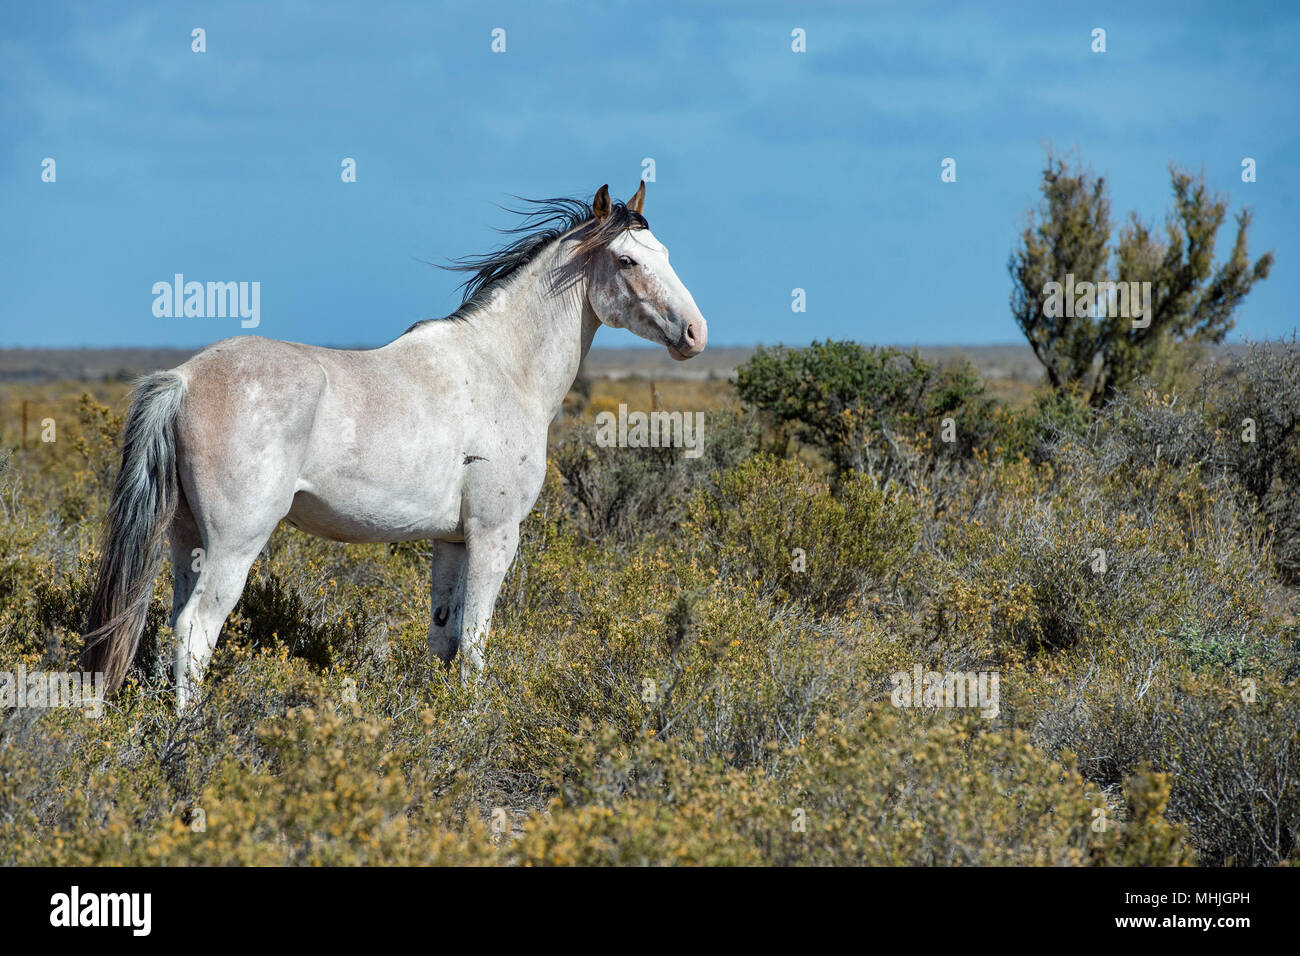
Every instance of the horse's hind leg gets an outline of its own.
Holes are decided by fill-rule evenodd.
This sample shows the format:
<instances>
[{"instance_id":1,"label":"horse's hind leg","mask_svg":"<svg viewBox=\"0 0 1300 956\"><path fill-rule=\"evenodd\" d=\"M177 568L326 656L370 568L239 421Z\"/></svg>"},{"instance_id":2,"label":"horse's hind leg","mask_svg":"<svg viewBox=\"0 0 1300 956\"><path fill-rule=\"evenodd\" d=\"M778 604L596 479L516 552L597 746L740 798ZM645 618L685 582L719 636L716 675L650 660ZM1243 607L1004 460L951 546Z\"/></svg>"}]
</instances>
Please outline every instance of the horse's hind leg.
<instances>
[{"instance_id":1,"label":"horse's hind leg","mask_svg":"<svg viewBox=\"0 0 1300 956\"><path fill-rule=\"evenodd\" d=\"M170 623L174 630L182 611L190 599L197 583L203 554L203 541L192 512L182 492L169 532L170 548L173 567L173 606Z\"/></svg>"},{"instance_id":2,"label":"horse's hind leg","mask_svg":"<svg viewBox=\"0 0 1300 956\"><path fill-rule=\"evenodd\" d=\"M231 541L215 540L210 536L193 591L176 620L176 661L175 666L177 709L182 710L194 695L213 652L226 619L238 601L244 587L248 573L274 527L273 523L264 533Z\"/></svg>"},{"instance_id":3,"label":"horse's hind leg","mask_svg":"<svg viewBox=\"0 0 1300 956\"><path fill-rule=\"evenodd\" d=\"M460 641L466 558L466 548L463 543L447 542L433 542L432 562L431 616L428 641L431 655L449 667L457 651Z\"/></svg>"}]
</instances>

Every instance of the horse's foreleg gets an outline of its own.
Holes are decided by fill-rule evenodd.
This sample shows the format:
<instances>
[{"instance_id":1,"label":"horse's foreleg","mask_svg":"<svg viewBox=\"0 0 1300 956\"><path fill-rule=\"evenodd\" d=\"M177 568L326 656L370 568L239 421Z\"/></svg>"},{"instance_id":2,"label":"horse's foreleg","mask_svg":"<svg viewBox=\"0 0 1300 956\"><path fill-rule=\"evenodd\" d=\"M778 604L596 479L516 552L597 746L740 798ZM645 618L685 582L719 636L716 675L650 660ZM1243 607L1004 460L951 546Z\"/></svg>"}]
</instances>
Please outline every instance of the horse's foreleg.
<instances>
[{"instance_id":1,"label":"horse's foreleg","mask_svg":"<svg viewBox=\"0 0 1300 956\"><path fill-rule=\"evenodd\" d=\"M432 562L431 615L428 642L432 657L440 660L449 667L460 643L466 562L466 547L463 543L449 542L433 542Z\"/></svg>"},{"instance_id":2,"label":"horse's foreleg","mask_svg":"<svg viewBox=\"0 0 1300 956\"><path fill-rule=\"evenodd\" d=\"M495 602L505 575L515 555L519 539L519 528L516 522L505 526L482 530L467 536L467 560L462 632L462 678L468 678L472 669L481 670L483 666L483 649L488 635Z\"/></svg>"}]
</instances>

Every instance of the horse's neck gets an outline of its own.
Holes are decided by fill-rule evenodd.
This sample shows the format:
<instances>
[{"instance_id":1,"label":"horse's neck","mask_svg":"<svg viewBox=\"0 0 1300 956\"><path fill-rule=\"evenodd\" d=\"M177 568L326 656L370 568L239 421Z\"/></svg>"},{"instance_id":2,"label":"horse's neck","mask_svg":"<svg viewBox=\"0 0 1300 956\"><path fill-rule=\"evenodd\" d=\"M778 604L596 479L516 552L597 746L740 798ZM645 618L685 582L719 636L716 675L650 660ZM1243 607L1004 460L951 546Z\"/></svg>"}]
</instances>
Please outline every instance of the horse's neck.
<instances>
[{"instance_id":1,"label":"horse's neck","mask_svg":"<svg viewBox=\"0 0 1300 956\"><path fill-rule=\"evenodd\" d=\"M587 303L587 278L573 266L571 243L556 243L504 285L499 294L480 311L470 317L469 326L478 345L500 360L501 371L518 386L523 398L548 420L553 417L575 380L582 360L590 347L598 322Z\"/></svg>"},{"instance_id":2,"label":"horse's neck","mask_svg":"<svg viewBox=\"0 0 1300 956\"><path fill-rule=\"evenodd\" d=\"M516 389L524 404L547 422L555 415L576 378L581 362L589 349L599 322L587 303L587 279L573 270L570 244L558 243L504 284L488 303L468 316L462 328L462 341L490 365L499 369L504 380Z\"/></svg>"}]
</instances>

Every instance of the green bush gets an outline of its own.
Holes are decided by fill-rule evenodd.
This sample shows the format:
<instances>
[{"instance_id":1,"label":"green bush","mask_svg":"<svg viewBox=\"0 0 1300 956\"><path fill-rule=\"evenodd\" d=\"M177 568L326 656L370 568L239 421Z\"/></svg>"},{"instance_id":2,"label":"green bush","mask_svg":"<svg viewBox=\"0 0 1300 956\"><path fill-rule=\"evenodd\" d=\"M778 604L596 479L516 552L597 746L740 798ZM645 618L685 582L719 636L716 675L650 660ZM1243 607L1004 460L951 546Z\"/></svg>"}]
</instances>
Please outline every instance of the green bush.
<instances>
[{"instance_id":1,"label":"green bush","mask_svg":"<svg viewBox=\"0 0 1300 956\"><path fill-rule=\"evenodd\" d=\"M824 478L797 460L759 456L744 462L719 478L714 489L700 492L688 507L690 535L699 543L701 558L725 578L756 581L762 592L778 599L802 601L823 612L839 611L869 588L890 584L902 571L916 541L915 508L902 494L885 492L866 474L848 474L835 495Z\"/></svg>"},{"instance_id":2,"label":"green bush","mask_svg":"<svg viewBox=\"0 0 1300 956\"><path fill-rule=\"evenodd\" d=\"M982 384L969 364L939 369L923 361L918 355L890 348L876 349L845 341L825 342L802 348L761 348L736 371L735 384L740 399L763 416L769 425L821 453L838 472L869 471L888 481L901 466L897 442L921 445L929 458L966 458L976 448L990 444L995 431L992 400L985 395ZM944 436L944 419L952 419L952 435Z\"/></svg>"}]
</instances>

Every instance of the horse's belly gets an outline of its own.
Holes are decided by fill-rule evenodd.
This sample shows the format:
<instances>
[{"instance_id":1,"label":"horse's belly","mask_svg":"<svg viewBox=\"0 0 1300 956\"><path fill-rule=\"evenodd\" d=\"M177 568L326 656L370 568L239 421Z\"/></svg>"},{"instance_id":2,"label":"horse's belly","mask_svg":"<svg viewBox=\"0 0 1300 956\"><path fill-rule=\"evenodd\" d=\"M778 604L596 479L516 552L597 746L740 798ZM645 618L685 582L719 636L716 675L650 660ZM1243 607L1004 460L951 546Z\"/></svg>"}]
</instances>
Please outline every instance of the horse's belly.
<instances>
[{"instance_id":1,"label":"horse's belly","mask_svg":"<svg viewBox=\"0 0 1300 956\"><path fill-rule=\"evenodd\" d=\"M346 494L323 494L317 489L302 489L295 494L292 506L285 520L294 527L326 539L353 543L406 541L437 538L445 540L454 539L461 533L459 501L436 502L400 496L358 493Z\"/></svg>"}]
</instances>

